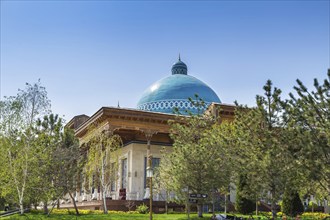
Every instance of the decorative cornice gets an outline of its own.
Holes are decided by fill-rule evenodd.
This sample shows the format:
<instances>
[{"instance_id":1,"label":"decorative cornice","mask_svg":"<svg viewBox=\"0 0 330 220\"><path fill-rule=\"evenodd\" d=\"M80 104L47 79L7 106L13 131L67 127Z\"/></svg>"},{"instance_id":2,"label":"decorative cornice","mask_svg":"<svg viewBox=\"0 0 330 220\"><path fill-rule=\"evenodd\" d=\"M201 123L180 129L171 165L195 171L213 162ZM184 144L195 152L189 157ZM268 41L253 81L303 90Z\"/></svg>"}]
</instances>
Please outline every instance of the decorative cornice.
<instances>
[{"instance_id":1,"label":"decorative cornice","mask_svg":"<svg viewBox=\"0 0 330 220\"><path fill-rule=\"evenodd\" d=\"M173 114L160 113L156 112L151 112L134 109L121 108L107 107L102 107L93 115L87 120L78 127L75 131L76 137L83 137L91 125L95 125L96 126L100 125L104 127L103 129L114 131L122 129L126 129L139 130L149 135L146 138L160 132L165 134L169 129L168 120L175 120L178 116ZM206 114L217 114L230 118L234 118L235 105L230 105L213 103L206 109ZM220 112L215 113L215 111L219 106ZM190 117L188 116L179 116L181 117Z\"/></svg>"},{"instance_id":2,"label":"decorative cornice","mask_svg":"<svg viewBox=\"0 0 330 220\"><path fill-rule=\"evenodd\" d=\"M162 113L157 113L149 112L138 110L119 108L107 107L103 107L100 109L86 121L77 129L75 131L76 136L82 136L87 130L89 126L96 123L97 124L107 121L108 126L115 126L113 127L107 127L109 128L117 130L126 126L124 125L120 126L112 124L116 120L134 121L141 124L147 123L151 123L155 125L163 126L167 126L168 120L175 118L175 115ZM139 130L138 126L135 130Z\"/></svg>"}]
</instances>

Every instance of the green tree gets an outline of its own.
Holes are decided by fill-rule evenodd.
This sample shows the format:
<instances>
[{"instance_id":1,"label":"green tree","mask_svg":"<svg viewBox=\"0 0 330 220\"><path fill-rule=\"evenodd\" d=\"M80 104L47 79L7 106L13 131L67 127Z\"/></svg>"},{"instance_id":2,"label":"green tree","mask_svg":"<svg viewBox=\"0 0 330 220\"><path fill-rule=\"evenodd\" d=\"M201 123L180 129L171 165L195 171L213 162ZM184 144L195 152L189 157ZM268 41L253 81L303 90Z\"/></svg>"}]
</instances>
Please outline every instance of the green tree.
<instances>
[{"instance_id":1,"label":"green tree","mask_svg":"<svg viewBox=\"0 0 330 220\"><path fill-rule=\"evenodd\" d=\"M247 214L252 213L255 209L255 204L253 200L252 200L246 195L250 194L245 191L249 191L247 182L246 181L246 176L241 174L239 177L239 178L236 190L236 200L235 205L236 211L240 212L238 213Z\"/></svg>"},{"instance_id":2,"label":"green tree","mask_svg":"<svg viewBox=\"0 0 330 220\"><path fill-rule=\"evenodd\" d=\"M265 95L263 96L257 95L256 100L257 107L249 109L243 108L242 106L237 108L236 117L234 122L235 130L235 135L237 140L235 148L238 152L238 162L245 165L238 173L247 173L247 181L255 193L260 196L265 192L270 192L270 199L273 218L276 218L276 204L283 192L283 188L288 184L288 179L295 179L296 173L296 169L290 169L296 165L289 148L293 143L286 138L292 133L287 133L285 122L282 117L283 113L282 102L280 98L281 90L277 88L272 88L272 83L269 79L264 87ZM261 173L256 173L252 170L259 170Z\"/></svg>"},{"instance_id":3,"label":"green tree","mask_svg":"<svg viewBox=\"0 0 330 220\"><path fill-rule=\"evenodd\" d=\"M235 116L234 120L231 124L232 129L226 134L227 143L231 150L229 154L231 158L231 162L234 172L232 183L239 183L242 175L244 177L245 187L239 190L239 196L255 199L256 207L256 215L258 211L258 203L259 199L264 198L265 191L267 191L267 184L264 180L267 171L265 162L263 159L264 153L259 148L262 142L260 130L264 122L261 112L256 108L248 108L237 104L235 112ZM233 191L235 187L231 187Z\"/></svg>"},{"instance_id":4,"label":"green tree","mask_svg":"<svg viewBox=\"0 0 330 220\"><path fill-rule=\"evenodd\" d=\"M228 188L230 181L230 164L227 158L228 145L212 132L212 128L215 124L215 119L205 115L192 115L187 117L178 116L176 120L171 122L171 133L170 135L174 142L170 153L168 151L161 161L160 171L164 173L160 176L172 176L169 180L164 179L167 185L166 188L174 192L180 202L185 202L189 216L189 206L188 199L190 193L204 194L208 194L217 189ZM202 206L203 200L199 199L197 204L198 212L198 216L202 218ZM220 131L222 127L215 128Z\"/></svg>"},{"instance_id":5,"label":"green tree","mask_svg":"<svg viewBox=\"0 0 330 220\"><path fill-rule=\"evenodd\" d=\"M297 137L300 141L299 148L296 149L296 154L298 159L308 174L308 180L314 182L314 192L320 192L326 197L329 202L330 198L330 108L330 68L327 73L327 77L321 85L317 79L314 79L314 89L310 90L299 80L297 80L297 86L294 87L296 94L290 93L290 98L284 105L286 112L285 116L289 122L288 127L297 134Z\"/></svg>"},{"instance_id":6,"label":"green tree","mask_svg":"<svg viewBox=\"0 0 330 220\"><path fill-rule=\"evenodd\" d=\"M117 179L118 162L119 150L122 145L122 141L120 136L115 134L108 130L104 130L100 131L99 129L93 128L91 130L91 137L89 140L89 148L88 150L86 167L87 175L91 177L94 175L100 185L102 193L103 201L103 209L104 213L107 213L106 198L107 192L112 182Z\"/></svg>"},{"instance_id":7,"label":"green tree","mask_svg":"<svg viewBox=\"0 0 330 220\"><path fill-rule=\"evenodd\" d=\"M75 136L73 130L65 128L62 135L62 139L61 144L57 145L52 155L52 168L51 166L52 174L52 180L54 191L54 197L57 201L64 196L68 194L71 199L76 211L76 215L80 215L78 209L76 205L76 202L72 194L73 191L80 187L80 182L78 181L83 171L84 166L86 162L86 156L84 150L80 148L78 140ZM49 211L48 215L51 213Z\"/></svg>"},{"instance_id":8,"label":"green tree","mask_svg":"<svg viewBox=\"0 0 330 220\"><path fill-rule=\"evenodd\" d=\"M168 204L171 190L168 188L169 186L165 180L169 180L172 178L167 171L167 167L165 166L161 166L163 167L158 167L154 168L154 172L152 184L153 184L153 191L155 194L159 194L161 197L161 199L165 201L165 212L168 213Z\"/></svg>"},{"instance_id":9,"label":"green tree","mask_svg":"<svg viewBox=\"0 0 330 220\"><path fill-rule=\"evenodd\" d=\"M37 160L38 168L38 172L34 173L36 176L33 177L30 189L30 193L31 197L30 201L33 203L37 203L42 201L44 206L44 212L48 214L48 201L52 199L56 194L56 189L54 185L54 171L55 173L54 167L58 161L53 160L56 156L58 147L60 147L63 141L63 120L58 115L50 114L51 115L46 115L41 119L37 119L35 129L38 136L37 141L37 146L36 150L39 152L35 156Z\"/></svg>"},{"instance_id":10,"label":"green tree","mask_svg":"<svg viewBox=\"0 0 330 220\"><path fill-rule=\"evenodd\" d=\"M2 139L1 151L3 156L4 166L0 172L4 174L0 175L6 177L5 184L1 185L3 191L10 191L15 188L17 195L17 200L22 214L24 211L24 204L26 191L32 181L33 172L37 172L38 166L36 156L39 152L38 152L36 143L37 135L34 129L38 117L41 117L50 111L50 102L47 97L47 93L44 87L41 86L40 79L38 82L32 85L27 83L25 90L19 90L18 96L6 97L0 103L0 135Z\"/></svg>"},{"instance_id":11,"label":"green tree","mask_svg":"<svg viewBox=\"0 0 330 220\"><path fill-rule=\"evenodd\" d=\"M284 213L289 216L293 217L304 212L304 207L300 198L298 192L290 188L286 188L286 189L283 196L282 204L281 208L283 213Z\"/></svg>"}]
</instances>

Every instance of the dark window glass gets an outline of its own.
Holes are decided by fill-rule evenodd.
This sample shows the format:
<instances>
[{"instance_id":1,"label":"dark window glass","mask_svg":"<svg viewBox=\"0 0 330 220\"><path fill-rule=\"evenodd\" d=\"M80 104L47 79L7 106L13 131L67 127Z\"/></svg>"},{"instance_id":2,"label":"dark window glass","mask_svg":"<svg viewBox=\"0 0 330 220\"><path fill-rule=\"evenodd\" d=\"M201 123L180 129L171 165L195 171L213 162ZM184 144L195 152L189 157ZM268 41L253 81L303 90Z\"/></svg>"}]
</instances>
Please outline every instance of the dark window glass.
<instances>
[{"instance_id":1,"label":"dark window glass","mask_svg":"<svg viewBox=\"0 0 330 220\"><path fill-rule=\"evenodd\" d=\"M160 158L152 158L152 167L153 169L159 166L160 164ZM145 157L144 162L144 188L146 188L146 177L147 161L147 157Z\"/></svg>"}]
</instances>

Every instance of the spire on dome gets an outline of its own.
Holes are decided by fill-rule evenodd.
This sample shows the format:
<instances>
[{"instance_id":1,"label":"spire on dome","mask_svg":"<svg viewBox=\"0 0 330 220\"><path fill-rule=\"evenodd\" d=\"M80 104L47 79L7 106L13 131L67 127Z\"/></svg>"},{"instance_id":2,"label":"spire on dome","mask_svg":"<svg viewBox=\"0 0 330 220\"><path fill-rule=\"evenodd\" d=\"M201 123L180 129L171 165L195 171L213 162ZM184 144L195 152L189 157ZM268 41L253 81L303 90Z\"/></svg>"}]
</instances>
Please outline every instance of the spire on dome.
<instances>
[{"instance_id":1,"label":"spire on dome","mask_svg":"<svg viewBox=\"0 0 330 220\"><path fill-rule=\"evenodd\" d=\"M172 70L172 75L179 74L187 75L187 65L183 62L181 60L180 54L179 52L179 57L177 62L174 65L173 63Z\"/></svg>"}]
</instances>

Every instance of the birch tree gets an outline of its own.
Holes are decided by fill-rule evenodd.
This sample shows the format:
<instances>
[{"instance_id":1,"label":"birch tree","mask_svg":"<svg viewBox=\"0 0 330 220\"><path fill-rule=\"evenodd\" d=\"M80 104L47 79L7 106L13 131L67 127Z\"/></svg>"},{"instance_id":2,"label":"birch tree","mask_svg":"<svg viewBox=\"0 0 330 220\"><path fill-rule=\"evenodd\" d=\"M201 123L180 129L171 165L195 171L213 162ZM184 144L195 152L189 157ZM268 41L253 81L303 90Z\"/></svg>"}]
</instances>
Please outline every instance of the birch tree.
<instances>
[{"instance_id":1,"label":"birch tree","mask_svg":"<svg viewBox=\"0 0 330 220\"><path fill-rule=\"evenodd\" d=\"M98 132L98 130L92 130L93 134L92 134L89 142L89 146L87 160L86 168L87 174L90 178L96 177L97 181L100 185L103 199L103 209L104 213L108 212L106 204L106 200L107 192L109 191L111 183L117 178L118 162L119 150L122 145L122 141L119 135L114 134L108 131L104 131Z\"/></svg>"},{"instance_id":2,"label":"birch tree","mask_svg":"<svg viewBox=\"0 0 330 220\"><path fill-rule=\"evenodd\" d=\"M41 86L40 79L38 82L32 85L27 83L25 90L19 90L18 96L6 97L0 103L0 134L3 140L3 145L1 145L1 150L6 166L2 171L3 172L7 173L7 183L6 187L15 187L17 194L17 201L20 207L22 215L24 211L24 200L27 187L30 182L30 178L32 173L36 167L36 139L37 137L34 128L37 118L49 113L50 105L45 88Z\"/></svg>"}]
</instances>

